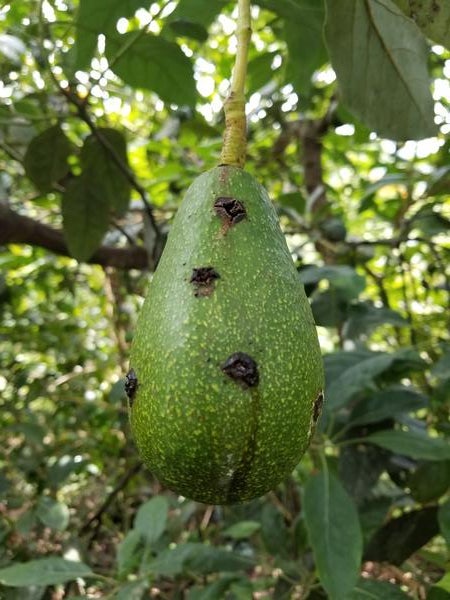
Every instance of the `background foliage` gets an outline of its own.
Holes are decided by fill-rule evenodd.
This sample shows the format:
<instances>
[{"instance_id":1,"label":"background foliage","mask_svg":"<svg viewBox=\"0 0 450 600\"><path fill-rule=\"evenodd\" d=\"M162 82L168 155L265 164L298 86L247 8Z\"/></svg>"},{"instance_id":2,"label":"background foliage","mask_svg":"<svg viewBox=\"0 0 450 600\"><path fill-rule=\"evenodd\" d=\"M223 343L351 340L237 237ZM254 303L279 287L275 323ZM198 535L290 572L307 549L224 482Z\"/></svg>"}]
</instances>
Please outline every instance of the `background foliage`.
<instances>
[{"instance_id":1,"label":"background foliage","mask_svg":"<svg viewBox=\"0 0 450 600\"><path fill-rule=\"evenodd\" d=\"M0 596L5 599L80 598L186 598L190 600L270 598L393 599L411 597L438 600L449 597L450 485L449 408L450 400L449 276L449 190L450 8L436 0L256 0L248 81L249 146L247 168L269 189L312 305L325 357L327 384L324 414L311 449L291 477L269 495L244 505L225 508L200 505L169 493L141 467L129 435L123 384L130 339L149 275L158 261L173 216L192 178L217 163L223 127L221 109L232 66L234 4L223 0L187 0L147 3L142 0L33 0L2 3L0 14L0 326L1 352Z\"/></svg>"}]
</instances>

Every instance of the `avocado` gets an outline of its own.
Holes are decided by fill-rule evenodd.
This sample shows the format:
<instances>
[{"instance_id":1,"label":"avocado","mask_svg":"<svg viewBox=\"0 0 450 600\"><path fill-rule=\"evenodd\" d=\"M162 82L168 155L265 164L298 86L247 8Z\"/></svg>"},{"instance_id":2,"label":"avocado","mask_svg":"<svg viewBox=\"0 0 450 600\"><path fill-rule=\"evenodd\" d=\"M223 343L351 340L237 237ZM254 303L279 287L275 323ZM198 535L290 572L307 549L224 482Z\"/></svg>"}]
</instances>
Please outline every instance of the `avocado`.
<instances>
[{"instance_id":1,"label":"avocado","mask_svg":"<svg viewBox=\"0 0 450 600\"><path fill-rule=\"evenodd\" d=\"M131 351L130 370L127 380L132 434L144 463L167 486L185 497L209 504L229 504L250 500L272 489L292 471L305 451L321 410L324 381L322 360L312 313L267 192L252 176L238 167L219 166L199 176L190 187L174 220L163 255L151 281L137 324Z\"/></svg>"}]
</instances>

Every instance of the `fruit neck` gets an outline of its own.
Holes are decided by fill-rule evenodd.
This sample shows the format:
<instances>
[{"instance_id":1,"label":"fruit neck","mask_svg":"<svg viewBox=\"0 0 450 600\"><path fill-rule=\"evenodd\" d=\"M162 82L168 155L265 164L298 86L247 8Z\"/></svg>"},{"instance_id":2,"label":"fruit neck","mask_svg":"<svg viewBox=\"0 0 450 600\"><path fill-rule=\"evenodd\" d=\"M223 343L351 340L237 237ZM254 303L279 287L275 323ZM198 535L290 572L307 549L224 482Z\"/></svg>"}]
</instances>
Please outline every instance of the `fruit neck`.
<instances>
[{"instance_id":1,"label":"fruit neck","mask_svg":"<svg viewBox=\"0 0 450 600\"><path fill-rule=\"evenodd\" d=\"M247 139L246 128L245 101L245 83L247 71L248 52L251 36L250 0L238 0L237 41L237 47L235 63L233 71L230 92L224 104L225 122L225 129L223 145L221 156L221 165L231 165L243 168L245 164Z\"/></svg>"}]
</instances>

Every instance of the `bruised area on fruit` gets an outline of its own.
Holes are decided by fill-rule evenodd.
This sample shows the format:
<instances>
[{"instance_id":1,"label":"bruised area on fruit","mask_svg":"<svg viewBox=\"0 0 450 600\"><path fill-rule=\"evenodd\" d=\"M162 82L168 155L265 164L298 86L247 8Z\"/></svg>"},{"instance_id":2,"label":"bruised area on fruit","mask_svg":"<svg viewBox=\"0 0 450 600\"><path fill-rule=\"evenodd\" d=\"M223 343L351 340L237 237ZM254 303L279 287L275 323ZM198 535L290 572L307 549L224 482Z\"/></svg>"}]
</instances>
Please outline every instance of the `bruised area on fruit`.
<instances>
[{"instance_id":1,"label":"bruised area on fruit","mask_svg":"<svg viewBox=\"0 0 450 600\"><path fill-rule=\"evenodd\" d=\"M322 359L310 307L272 204L265 190L250 174L236 167L217 167L197 178L190 187L175 217L162 257L150 282L147 296L140 313L131 350L131 363L139 379L138 398L129 412L132 433L143 462L158 479L182 496L209 504L228 504L248 501L273 489L291 473L307 448L313 424L320 412L324 379ZM132 376L129 391L133 394Z\"/></svg>"},{"instance_id":2,"label":"bruised area on fruit","mask_svg":"<svg viewBox=\"0 0 450 600\"><path fill-rule=\"evenodd\" d=\"M221 367L223 372L238 383L245 387L253 387L258 385L259 381L259 374L257 364L254 359L247 354L242 352L236 352L229 357Z\"/></svg>"},{"instance_id":3,"label":"bruised area on fruit","mask_svg":"<svg viewBox=\"0 0 450 600\"><path fill-rule=\"evenodd\" d=\"M196 297L201 297L210 296L214 290L216 280L220 278L219 273L211 266L206 267L194 268L190 280L194 287L195 291L194 293Z\"/></svg>"},{"instance_id":4,"label":"bruised area on fruit","mask_svg":"<svg viewBox=\"0 0 450 600\"><path fill-rule=\"evenodd\" d=\"M313 416L312 414L314 424L316 424L320 416L322 410L324 398L324 395L322 391L318 394L318 395L314 402L313 407Z\"/></svg>"},{"instance_id":5,"label":"bruised area on fruit","mask_svg":"<svg viewBox=\"0 0 450 600\"><path fill-rule=\"evenodd\" d=\"M246 210L242 202L233 197L218 197L214 203L214 209L216 214L221 218L225 233L230 227L231 227L245 219L247 215Z\"/></svg>"}]
</instances>

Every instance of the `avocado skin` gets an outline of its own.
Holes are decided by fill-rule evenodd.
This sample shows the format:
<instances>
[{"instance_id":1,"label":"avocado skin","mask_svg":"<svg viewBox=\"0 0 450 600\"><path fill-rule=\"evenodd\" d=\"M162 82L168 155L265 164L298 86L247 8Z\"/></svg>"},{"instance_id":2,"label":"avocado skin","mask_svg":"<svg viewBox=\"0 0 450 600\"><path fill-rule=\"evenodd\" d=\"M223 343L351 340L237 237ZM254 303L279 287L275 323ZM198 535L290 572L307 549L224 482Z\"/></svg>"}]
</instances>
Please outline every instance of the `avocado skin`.
<instances>
[{"instance_id":1,"label":"avocado skin","mask_svg":"<svg viewBox=\"0 0 450 600\"><path fill-rule=\"evenodd\" d=\"M137 385L130 408L131 429L141 457L150 470L171 489L188 498L211 504L229 504L250 500L272 489L292 471L305 451L320 411L324 381L322 360L311 310L279 225L276 213L265 190L251 175L236 167L220 166L199 176L190 187L177 213L164 251L140 313L132 346L130 363L137 377ZM217 198L231 198L241 201L248 215L228 228L213 206ZM230 376L229 359L238 352L247 355L257 366L257 375L246 382ZM191 281L194 270L208 266L217 274L206 294Z\"/></svg>"}]
</instances>

